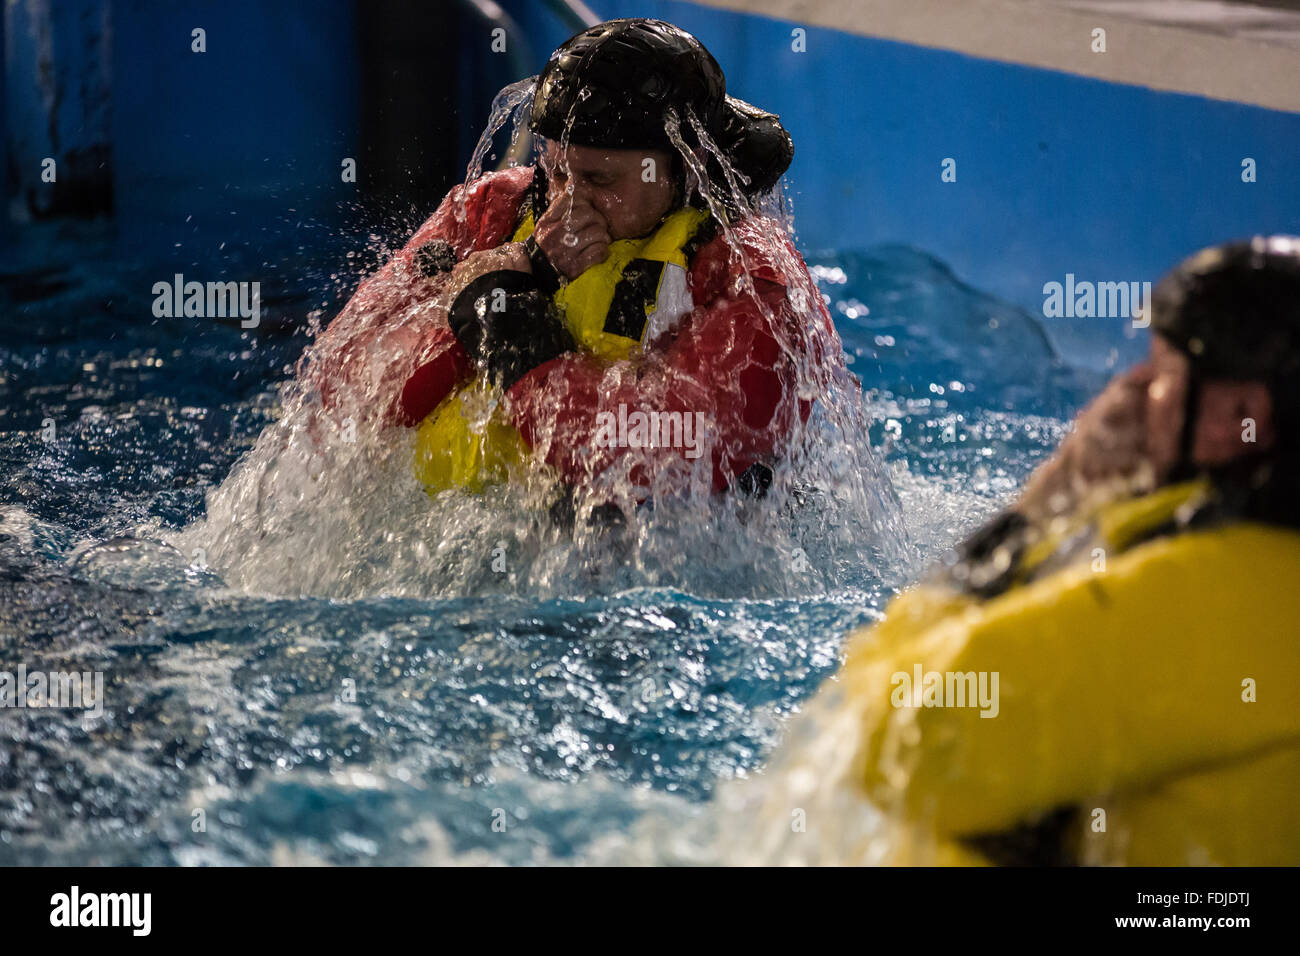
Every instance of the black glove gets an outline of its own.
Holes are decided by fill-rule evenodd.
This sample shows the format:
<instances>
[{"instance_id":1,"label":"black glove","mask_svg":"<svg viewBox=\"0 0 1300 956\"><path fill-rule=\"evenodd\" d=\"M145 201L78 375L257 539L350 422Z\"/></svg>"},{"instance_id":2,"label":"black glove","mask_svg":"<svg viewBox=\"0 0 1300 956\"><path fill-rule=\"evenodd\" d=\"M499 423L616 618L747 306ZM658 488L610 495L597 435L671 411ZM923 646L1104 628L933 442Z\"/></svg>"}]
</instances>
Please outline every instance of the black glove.
<instances>
[{"instance_id":1,"label":"black glove","mask_svg":"<svg viewBox=\"0 0 1300 956\"><path fill-rule=\"evenodd\" d=\"M574 348L574 342L556 314L551 302L539 291L533 275L513 270L497 270L476 278L457 296L449 311L449 326L475 364L487 369L491 381L503 389L508 389L532 369Z\"/></svg>"},{"instance_id":2,"label":"black glove","mask_svg":"<svg viewBox=\"0 0 1300 956\"><path fill-rule=\"evenodd\" d=\"M530 235L524 243L524 247L532 268L532 273L540 290L548 295L552 295L561 287L561 278L558 272L538 244L534 235Z\"/></svg>"}]
</instances>

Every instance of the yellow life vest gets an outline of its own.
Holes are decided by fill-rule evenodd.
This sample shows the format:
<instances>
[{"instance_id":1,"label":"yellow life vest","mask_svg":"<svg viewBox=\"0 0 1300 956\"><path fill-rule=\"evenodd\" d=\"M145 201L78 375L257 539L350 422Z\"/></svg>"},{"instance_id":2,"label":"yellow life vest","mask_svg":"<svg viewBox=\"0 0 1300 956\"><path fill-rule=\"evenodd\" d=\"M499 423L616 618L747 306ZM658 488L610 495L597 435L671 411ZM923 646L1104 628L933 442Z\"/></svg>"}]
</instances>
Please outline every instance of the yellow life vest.
<instances>
[{"instance_id":1,"label":"yellow life vest","mask_svg":"<svg viewBox=\"0 0 1300 956\"><path fill-rule=\"evenodd\" d=\"M706 212L685 206L667 216L654 231L645 237L613 241L607 258L564 285L553 298L578 348L608 363L629 358L638 346L672 327L692 306L687 280L688 259L685 249L709 216ZM512 470L523 468L528 452L514 427L499 410L499 395L481 379L454 390L420 425L416 435L415 474L430 494L454 487L477 493L487 484L507 481ZM519 243L531 236L536 222L530 211L511 239Z\"/></svg>"},{"instance_id":2,"label":"yellow life vest","mask_svg":"<svg viewBox=\"0 0 1300 956\"><path fill-rule=\"evenodd\" d=\"M865 721L858 773L865 797L941 848L1032 824L1058 808L1078 808L1063 837L1078 860L1097 863L1267 865L1300 864L1300 694L1300 588L1300 532L1246 521L1152 538L1145 535L1205 490L1195 482L1103 508L1094 522L1106 564L1085 559L985 600L926 584L896 598L882 623L853 637L841 690ZM943 694L976 676L998 674L996 716L982 717L991 707L955 706ZM934 707L901 695L902 675L939 675L945 685ZM923 857L911 848L900 859Z\"/></svg>"}]
</instances>

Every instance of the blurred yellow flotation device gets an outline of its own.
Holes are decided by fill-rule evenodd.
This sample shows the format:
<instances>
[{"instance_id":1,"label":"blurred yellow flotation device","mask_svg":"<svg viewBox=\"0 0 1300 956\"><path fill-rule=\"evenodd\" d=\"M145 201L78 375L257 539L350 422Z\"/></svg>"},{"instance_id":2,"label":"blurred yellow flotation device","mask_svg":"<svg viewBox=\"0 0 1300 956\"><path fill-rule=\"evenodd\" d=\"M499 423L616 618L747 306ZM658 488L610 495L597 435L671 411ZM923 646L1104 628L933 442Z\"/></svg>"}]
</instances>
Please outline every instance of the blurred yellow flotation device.
<instances>
[{"instance_id":1,"label":"blurred yellow flotation device","mask_svg":"<svg viewBox=\"0 0 1300 956\"><path fill-rule=\"evenodd\" d=\"M971 849L1054 816L1066 822L1056 832L1071 858L1083 863L1271 865L1300 864L1300 616L1300 532L1241 521L1167 535L1161 528L1207 493L1202 483L1188 483L1104 507L1091 516L1095 545L1078 561L1035 578L1030 568L1078 530L1068 529L1027 554L1022 582L987 601L938 584L923 584L893 601L883 622L853 637L839 692L865 720L857 772L864 797L894 816L904 832L924 832L930 853L904 846L900 861L978 861Z\"/></svg>"},{"instance_id":2,"label":"blurred yellow flotation device","mask_svg":"<svg viewBox=\"0 0 1300 956\"><path fill-rule=\"evenodd\" d=\"M685 206L667 216L654 231L645 237L613 241L606 259L559 288L553 298L577 347L609 363L629 358L636 347L668 327L691 308L687 247L709 216L705 211ZM506 481L511 471L525 466L528 452L517 431L500 410L500 394L481 379L460 387L441 402L420 425L416 436L415 475L431 495L453 487L479 493L485 485ZM532 234L536 222L530 211L511 239L523 242Z\"/></svg>"}]
</instances>

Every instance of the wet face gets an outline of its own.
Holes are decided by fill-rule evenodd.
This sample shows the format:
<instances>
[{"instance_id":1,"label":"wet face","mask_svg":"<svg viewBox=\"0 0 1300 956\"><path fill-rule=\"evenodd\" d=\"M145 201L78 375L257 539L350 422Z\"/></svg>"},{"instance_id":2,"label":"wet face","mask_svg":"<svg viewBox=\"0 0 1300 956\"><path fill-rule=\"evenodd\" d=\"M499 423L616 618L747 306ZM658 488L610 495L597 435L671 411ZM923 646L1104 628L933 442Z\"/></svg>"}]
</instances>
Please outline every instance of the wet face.
<instances>
[{"instance_id":1,"label":"wet face","mask_svg":"<svg viewBox=\"0 0 1300 956\"><path fill-rule=\"evenodd\" d=\"M607 222L610 237L615 240L640 237L647 234L677 205L678 197L671 173L673 157L667 151L640 149L609 149L571 145L562 151L558 143L548 142L542 155L542 165L548 179L548 203L552 204L570 194L574 203L588 202Z\"/></svg>"},{"instance_id":2,"label":"wet face","mask_svg":"<svg viewBox=\"0 0 1300 956\"><path fill-rule=\"evenodd\" d=\"M1276 441L1271 400L1266 383L1256 381L1207 380L1201 386L1191 455L1194 465L1219 466L1249 454L1270 449ZM1146 428L1148 454L1159 478L1165 478L1178 461L1190 378L1190 360L1159 335L1153 335L1151 351L1152 378L1147 390Z\"/></svg>"}]
</instances>

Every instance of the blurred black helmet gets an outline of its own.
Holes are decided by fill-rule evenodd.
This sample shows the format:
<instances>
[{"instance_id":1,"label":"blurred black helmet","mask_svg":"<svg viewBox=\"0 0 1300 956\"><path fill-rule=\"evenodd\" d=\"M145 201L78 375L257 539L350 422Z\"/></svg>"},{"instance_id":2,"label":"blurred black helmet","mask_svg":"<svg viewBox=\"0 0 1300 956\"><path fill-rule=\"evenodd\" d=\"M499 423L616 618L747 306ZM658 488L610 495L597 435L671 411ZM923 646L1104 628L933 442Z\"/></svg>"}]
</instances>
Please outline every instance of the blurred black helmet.
<instances>
[{"instance_id":1,"label":"blurred black helmet","mask_svg":"<svg viewBox=\"0 0 1300 956\"><path fill-rule=\"evenodd\" d=\"M1208 469L1220 494L1216 508L1224 513L1300 528L1300 497L1295 493L1300 480L1300 239L1284 236L1261 237L1210 247L1188 258L1163 279L1153 292L1152 328L1190 359L1191 373L1176 481ZM1200 382L1214 378L1265 381L1270 393L1276 437L1273 447L1216 468L1195 468L1191 458ZM1215 507L1205 511L1212 519Z\"/></svg>"},{"instance_id":2,"label":"blurred black helmet","mask_svg":"<svg viewBox=\"0 0 1300 956\"><path fill-rule=\"evenodd\" d=\"M1160 281L1153 293L1152 328L1189 357L1197 374L1208 377L1274 381L1300 375L1300 237L1272 236L1222 244L1201 251L1185 260Z\"/></svg>"}]
</instances>

